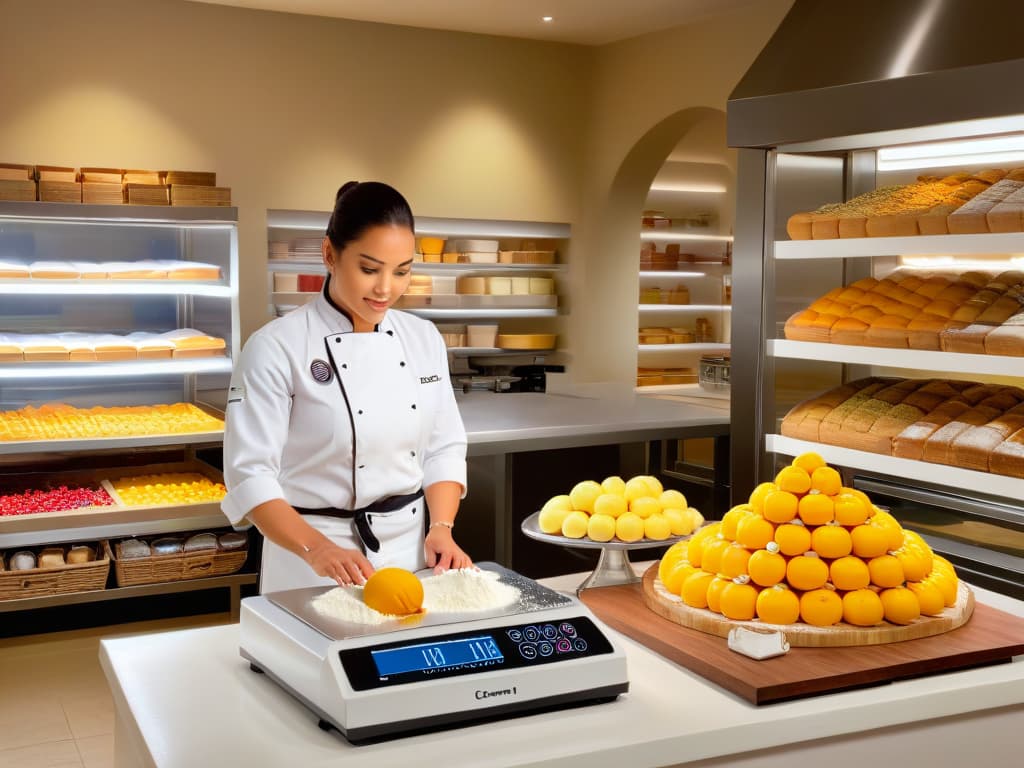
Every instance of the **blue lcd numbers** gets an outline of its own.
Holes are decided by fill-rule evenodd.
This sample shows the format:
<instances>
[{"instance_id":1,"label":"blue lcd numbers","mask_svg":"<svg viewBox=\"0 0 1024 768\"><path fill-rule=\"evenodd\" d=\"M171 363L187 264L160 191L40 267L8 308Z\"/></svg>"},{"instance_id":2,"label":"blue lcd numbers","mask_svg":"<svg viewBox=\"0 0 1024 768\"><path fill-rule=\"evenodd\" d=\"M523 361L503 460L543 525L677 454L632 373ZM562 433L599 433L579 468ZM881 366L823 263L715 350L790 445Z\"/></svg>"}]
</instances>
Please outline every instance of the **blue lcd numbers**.
<instances>
[{"instance_id":1,"label":"blue lcd numbers","mask_svg":"<svg viewBox=\"0 0 1024 768\"><path fill-rule=\"evenodd\" d=\"M504 656L492 636L482 635L454 640L404 646L382 650L372 650L371 654L379 675L383 677L411 672L426 672L431 670L499 663L504 662Z\"/></svg>"}]
</instances>

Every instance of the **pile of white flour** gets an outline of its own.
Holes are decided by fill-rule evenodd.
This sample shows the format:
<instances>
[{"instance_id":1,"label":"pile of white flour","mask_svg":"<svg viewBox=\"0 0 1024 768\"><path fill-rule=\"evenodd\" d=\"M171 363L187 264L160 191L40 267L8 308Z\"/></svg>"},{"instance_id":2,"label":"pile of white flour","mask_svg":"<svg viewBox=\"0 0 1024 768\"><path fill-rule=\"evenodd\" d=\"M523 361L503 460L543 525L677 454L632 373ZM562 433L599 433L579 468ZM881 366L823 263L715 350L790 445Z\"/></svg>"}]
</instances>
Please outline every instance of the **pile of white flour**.
<instances>
[{"instance_id":1,"label":"pile of white flour","mask_svg":"<svg viewBox=\"0 0 1024 768\"><path fill-rule=\"evenodd\" d=\"M450 613L475 612L500 608L514 603L520 595L518 588L500 582L497 572L471 569L450 570L440 575L431 576L422 580L424 592L423 609L427 612ZM314 598L312 604L317 612L330 618L351 623L375 625L393 620L393 616L381 613L364 604L361 587L355 586L336 587Z\"/></svg>"}]
</instances>

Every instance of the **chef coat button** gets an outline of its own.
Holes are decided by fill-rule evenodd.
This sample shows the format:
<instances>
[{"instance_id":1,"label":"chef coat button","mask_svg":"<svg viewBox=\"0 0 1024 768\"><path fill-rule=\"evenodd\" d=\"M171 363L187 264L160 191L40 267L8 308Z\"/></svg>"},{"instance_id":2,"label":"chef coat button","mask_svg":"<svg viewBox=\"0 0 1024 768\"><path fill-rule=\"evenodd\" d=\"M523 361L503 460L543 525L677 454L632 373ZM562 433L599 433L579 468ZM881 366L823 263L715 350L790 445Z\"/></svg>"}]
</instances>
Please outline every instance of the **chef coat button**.
<instances>
[{"instance_id":1,"label":"chef coat button","mask_svg":"<svg viewBox=\"0 0 1024 768\"><path fill-rule=\"evenodd\" d=\"M403 361L399 363L401 367L405 367L406 363Z\"/></svg>"},{"instance_id":2,"label":"chef coat button","mask_svg":"<svg viewBox=\"0 0 1024 768\"><path fill-rule=\"evenodd\" d=\"M358 469L362 469L365 468L365 465L360 465L359 464Z\"/></svg>"},{"instance_id":3,"label":"chef coat button","mask_svg":"<svg viewBox=\"0 0 1024 768\"><path fill-rule=\"evenodd\" d=\"M334 343L340 343L341 339L341 337L335 337L334 341L336 342Z\"/></svg>"},{"instance_id":4,"label":"chef coat button","mask_svg":"<svg viewBox=\"0 0 1024 768\"><path fill-rule=\"evenodd\" d=\"M412 404L412 409L416 409L417 408L416 404Z\"/></svg>"},{"instance_id":5,"label":"chef coat button","mask_svg":"<svg viewBox=\"0 0 1024 768\"><path fill-rule=\"evenodd\" d=\"M394 332L392 330L388 330L387 332L386 330L387 335L392 336L394 335Z\"/></svg>"},{"instance_id":6,"label":"chef coat button","mask_svg":"<svg viewBox=\"0 0 1024 768\"><path fill-rule=\"evenodd\" d=\"M358 410L358 415L362 415L363 414L363 410Z\"/></svg>"},{"instance_id":7,"label":"chef coat button","mask_svg":"<svg viewBox=\"0 0 1024 768\"><path fill-rule=\"evenodd\" d=\"M343 369L347 369L347 364L343 363L342 366Z\"/></svg>"},{"instance_id":8,"label":"chef coat button","mask_svg":"<svg viewBox=\"0 0 1024 768\"><path fill-rule=\"evenodd\" d=\"M411 456L414 457L416 456L416 452L415 451L411 451Z\"/></svg>"}]
</instances>

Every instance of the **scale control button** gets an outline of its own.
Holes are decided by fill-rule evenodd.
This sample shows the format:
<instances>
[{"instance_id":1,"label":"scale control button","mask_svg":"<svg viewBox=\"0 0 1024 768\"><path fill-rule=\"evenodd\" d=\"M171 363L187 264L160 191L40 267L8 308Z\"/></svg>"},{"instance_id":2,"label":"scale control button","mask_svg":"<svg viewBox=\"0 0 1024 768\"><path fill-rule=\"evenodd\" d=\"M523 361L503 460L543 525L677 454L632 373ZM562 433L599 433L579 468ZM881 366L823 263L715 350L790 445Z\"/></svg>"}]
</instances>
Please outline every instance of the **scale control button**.
<instances>
[{"instance_id":1,"label":"scale control button","mask_svg":"<svg viewBox=\"0 0 1024 768\"><path fill-rule=\"evenodd\" d=\"M541 631L544 637L548 640L555 640L558 636L558 629L552 624L547 624L542 626Z\"/></svg>"},{"instance_id":2,"label":"scale control button","mask_svg":"<svg viewBox=\"0 0 1024 768\"><path fill-rule=\"evenodd\" d=\"M524 636L526 640L531 642L535 642L540 639L541 635L540 632L536 626L527 626L524 630Z\"/></svg>"},{"instance_id":3,"label":"scale control button","mask_svg":"<svg viewBox=\"0 0 1024 768\"><path fill-rule=\"evenodd\" d=\"M572 643L576 651L583 652L587 650L588 646L585 640L578 638Z\"/></svg>"},{"instance_id":4,"label":"scale control button","mask_svg":"<svg viewBox=\"0 0 1024 768\"><path fill-rule=\"evenodd\" d=\"M538 651L540 655L545 657L550 656L554 652L554 648L551 643L547 642L541 642L538 646Z\"/></svg>"},{"instance_id":5,"label":"scale control button","mask_svg":"<svg viewBox=\"0 0 1024 768\"><path fill-rule=\"evenodd\" d=\"M569 653L572 649L572 645L570 641L566 638L562 638L557 641L556 650L560 653Z\"/></svg>"},{"instance_id":6,"label":"scale control button","mask_svg":"<svg viewBox=\"0 0 1024 768\"><path fill-rule=\"evenodd\" d=\"M537 658L538 652L537 647L531 644L523 644L519 646L519 650L523 658L530 660Z\"/></svg>"},{"instance_id":7,"label":"scale control button","mask_svg":"<svg viewBox=\"0 0 1024 768\"><path fill-rule=\"evenodd\" d=\"M513 642L518 643L522 642L523 638L523 634L521 630L517 629L510 629L506 631L508 636Z\"/></svg>"},{"instance_id":8,"label":"scale control button","mask_svg":"<svg viewBox=\"0 0 1024 768\"><path fill-rule=\"evenodd\" d=\"M575 638L577 634L576 630L574 626L568 622L562 622L559 628L562 634L566 637L571 638Z\"/></svg>"}]
</instances>

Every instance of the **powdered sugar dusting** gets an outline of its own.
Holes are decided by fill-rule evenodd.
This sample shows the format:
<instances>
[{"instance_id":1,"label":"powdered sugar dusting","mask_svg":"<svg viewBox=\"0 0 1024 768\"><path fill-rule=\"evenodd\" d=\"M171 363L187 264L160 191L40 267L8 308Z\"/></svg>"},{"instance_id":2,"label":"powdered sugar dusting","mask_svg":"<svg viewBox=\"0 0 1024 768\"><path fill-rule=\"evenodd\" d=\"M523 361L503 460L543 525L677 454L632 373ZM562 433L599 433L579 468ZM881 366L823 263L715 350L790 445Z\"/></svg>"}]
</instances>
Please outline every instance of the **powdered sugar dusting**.
<instances>
[{"instance_id":1,"label":"powdered sugar dusting","mask_svg":"<svg viewBox=\"0 0 1024 768\"><path fill-rule=\"evenodd\" d=\"M467 613L491 610L504 607L516 602L521 594L518 588L501 582L498 572L471 569L449 570L442 574L428 577L422 580L424 595L423 607L426 612L447 613ZM363 600L362 587L352 586L340 586L315 597L311 602L314 609L320 614L333 619L356 624L379 625L395 619L396 617L381 613L367 606Z\"/></svg>"}]
</instances>

